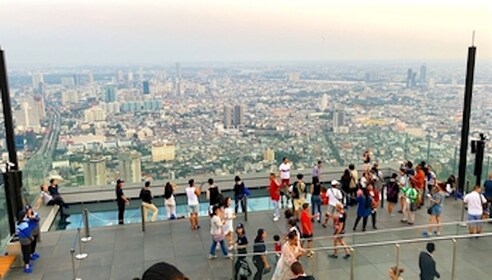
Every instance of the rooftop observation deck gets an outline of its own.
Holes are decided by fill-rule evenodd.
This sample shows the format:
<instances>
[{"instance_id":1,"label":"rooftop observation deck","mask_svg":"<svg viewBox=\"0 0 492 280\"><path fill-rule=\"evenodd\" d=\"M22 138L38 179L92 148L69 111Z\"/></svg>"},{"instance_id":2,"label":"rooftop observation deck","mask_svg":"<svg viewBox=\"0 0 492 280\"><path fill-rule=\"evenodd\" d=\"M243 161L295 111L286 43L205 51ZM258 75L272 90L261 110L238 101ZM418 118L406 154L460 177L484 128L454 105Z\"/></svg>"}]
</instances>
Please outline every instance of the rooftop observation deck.
<instances>
[{"instance_id":1,"label":"rooftop observation deck","mask_svg":"<svg viewBox=\"0 0 492 280\"><path fill-rule=\"evenodd\" d=\"M207 259L211 241L209 230L209 218L203 216L200 220L202 228L195 231L190 230L188 219L147 223L145 232L142 233L140 224L131 224L91 229L93 240L83 246L89 255L87 259L75 262L77 275L82 279L130 279L141 276L146 269L156 262L165 261L174 264L191 279L232 279L232 263L230 259L220 258L212 260ZM48 280L72 279L72 271L70 250L76 236L76 230L44 232L39 247L40 259L35 262L33 274L24 274L21 269L14 269L7 278L17 280L26 279L33 280L44 279ZM374 242L404 240L422 238L421 234L424 229L417 226L427 224L428 218L425 208L417 211L415 227L411 227L400 222L401 214L391 217L384 209L378 209L378 231L372 230L369 223L367 232L352 234L352 228L356 215L354 206L348 209L347 235L345 239L349 245ZM492 268L488 260L492 252L492 236L477 238L461 239L457 242L456 279L470 279L481 280L490 279ZM355 279L388 279L387 272L388 268L395 265L395 245L381 246L355 249ZM314 275L317 279L350 279L351 260L331 259L327 256L332 250L318 251L313 258L302 257L301 260L307 272ZM272 241L273 234L282 234L285 230L285 219L273 223L270 211L248 213L248 221L244 222L244 214L239 214L234 224L244 223L248 238L252 244L257 228L264 228L268 234L267 241ZM424 249L426 240L416 244L402 244L400 250L400 266L405 269L404 280L419 279L418 256L420 251ZM451 279L453 248L451 241L436 241L435 259L442 279ZM442 223L451 223L460 220L462 206L461 202L447 197L442 216ZM315 238L314 247L330 247L333 242L329 236L334 232L330 226L326 229L315 223ZM454 224L443 226L442 236L466 234L467 228ZM102 192L87 192L91 197L99 194L99 200L105 200ZM483 232L492 232L492 224L485 223ZM68 194L66 194L67 200L72 202L77 201ZM273 268L275 263L273 256L269 256ZM271 279L271 272L262 279ZM255 269L248 257L253 274ZM271 251L271 243L266 247ZM247 252L253 252L251 246ZM264 186L265 176L261 181Z\"/></svg>"}]
</instances>

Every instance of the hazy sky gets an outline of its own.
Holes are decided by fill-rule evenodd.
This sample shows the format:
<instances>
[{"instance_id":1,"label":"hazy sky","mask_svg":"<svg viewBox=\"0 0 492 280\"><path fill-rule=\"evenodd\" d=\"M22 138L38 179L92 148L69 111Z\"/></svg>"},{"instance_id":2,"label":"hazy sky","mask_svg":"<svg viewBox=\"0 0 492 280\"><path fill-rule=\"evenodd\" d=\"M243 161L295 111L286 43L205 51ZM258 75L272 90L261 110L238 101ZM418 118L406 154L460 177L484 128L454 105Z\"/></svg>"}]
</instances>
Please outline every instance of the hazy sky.
<instances>
[{"instance_id":1,"label":"hazy sky","mask_svg":"<svg viewBox=\"0 0 492 280\"><path fill-rule=\"evenodd\" d=\"M471 43L472 29L477 31L476 41L478 60L492 59L492 0L465 0L461 1L443 0L282 0L133 0L0 0L0 44L7 52L9 65L33 65L48 64L52 65L159 64L176 62L229 61L255 61L378 60L465 60L466 49Z\"/></svg>"}]
</instances>

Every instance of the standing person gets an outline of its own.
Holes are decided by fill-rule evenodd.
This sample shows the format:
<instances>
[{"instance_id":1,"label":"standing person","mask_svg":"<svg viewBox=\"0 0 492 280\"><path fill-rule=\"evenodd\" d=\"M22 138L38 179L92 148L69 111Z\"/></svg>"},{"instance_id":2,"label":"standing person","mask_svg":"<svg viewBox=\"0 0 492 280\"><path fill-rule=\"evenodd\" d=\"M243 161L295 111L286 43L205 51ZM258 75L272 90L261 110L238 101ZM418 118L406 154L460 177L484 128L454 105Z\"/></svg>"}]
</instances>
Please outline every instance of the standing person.
<instances>
[{"instance_id":1,"label":"standing person","mask_svg":"<svg viewBox=\"0 0 492 280\"><path fill-rule=\"evenodd\" d=\"M236 217L232 208L231 207L232 201L230 197L226 197L224 200L224 217L226 222L224 228L224 232L227 239L228 240L229 250L232 250L234 246L233 235L234 229L233 225L233 221Z\"/></svg>"},{"instance_id":2,"label":"standing person","mask_svg":"<svg viewBox=\"0 0 492 280\"><path fill-rule=\"evenodd\" d=\"M336 215L334 218L334 231L333 246L335 247L334 252L331 256L330 254L329 257L334 258L338 258L337 254L338 250L336 247L339 245L343 246L347 246L347 243L343 240L343 236L345 233L345 226L347 218L347 215L345 210L342 204L337 204L336 209L337 210ZM350 250L346 247L343 249L345 250L345 254L344 259L348 259L350 256Z\"/></svg>"},{"instance_id":3,"label":"standing person","mask_svg":"<svg viewBox=\"0 0 492 280\"><path fill-rule=\"evenodd\" d=\"M290 187L292 187L291 191L292 195L292 199L294 214L295 217L299 217L299 212L305 200L306 185L303 181L303 174L298 174L297 177L297 181Z\"/></svg>"},{"instance_id":4,"label":"standing person","mask_svg":"<svg viewBox=\"0 0 492 280\"><path fill-rule=\"evenodd\" d=\"M314 234L312 221L316 216L309 215L309 204L305 202L302 206L303 211L302 209L300 216L300 217L302 236L301 246L303 246L304 242L304 240L307 240L307 252L306 256L311 258L314 254L313 250L312 252L313 232Z\"/></svg>"},{"instance_id":5,"label":"standing person","mask_svg":"<svg viewBox=\"0 0 492 280\"><path fill-rule=\"evenodd\" d=\"M406 169L404 168L400 168L400 174L397 181L400 189L399 194L400 203L401 209L397 212L402 213L405 207L406 201L406 197L403 192L403 188L407 187L408 185L408 179L406 173Z\"/></svg>"},{"instance_id":6,"label":"standing person","mask_svg":"<svg viewBox=\"0 0 492 280\"><path fill-rule=\"evenodd\" d=\"M350 186L352 181L352 177L350 173L349 169L345 169L343 174L340 179L341 189L348 197L345 198L346 202L345 206L346 205L351 205L351 200L350 196L351 188Z\"/></svg>"},{"instance_id":7,"label":"standing person","mask_svg":"<svg viewBox=\"0 0 492 280\"><path fill-rule=\"evenodd\" d=\"M235 208L235 212L237 215L239 206L240 204L241 206L242 213L245 213L246 206L245 195L245 186L244 182L242 182L239 176L235 176L235 183L233 187L234 194Z\"/></svg>"},{"instance_id":8,"label":"standing person","mask_svg":"<svg viewBox=\"0 0 492 280\"><path fill-rule=\"evenodd\" d=\"M145 222L147 219L147 212L150 211L152 212L151 222L155 222L158 216L158 210L156 206L152 203L153 198L152 194L149 188L150 188L150 182L148 181L146 182L145 182L143 187L140 192L139 197L142 201L143 210L144 212L144 216Z\"/></svg>"},{"instance_id":9,"label":"standing person","mask_svg":"<svg viewBox=\"0 0 492 280\"><path fill-rule=\"evenodd\" d=\"M473 190L473 191L466 195L465 196L463 201L468 207L468 211L469 233L472 234L480 234L482 230L482 226L480 222L473 222L475 221L479 221L482 219L483 211L483 206L487 201L481 193L481 187L478 185L476 185Z\"/></svg>"},{"instance_id":10,"label":"standing person","mask_svg":"<svg viewBox=\"0 0 492 280\"><path fill-rule=\"evenodd\" d=\"M374 163L373 167L371 169L373 185L373 187L379 191L381 191L383 187L384 181L384 176L382 172L379 168L379 167L378 163Z\"/></svg>"},{"instance_id":11,"label":"standing person","mask_svg":"<svg viewBox=\"0 0 492 280\"><path fill-rule=\"evenodd\" d=\"M395 173L393 173L390 180L389 181L386 188L387 194L387 200L388 204L387 208L388 214L392 217L396 215L392 213L395 205L398 201L400 189L397 179L398 175Z\"/></svg>"},{"instance_id":12,"label":"standing person","mask_svg":"<svg viewBox=\"0 0 492 280\"><path fill-rule=\"evenodd\" d=\"M225 237L224 230L224 226L226 221L223 218L223 213L220 206L216 205L212 207L211 227L210 232L212 236L212 241L210 250L209 259L213 259L217 258L216 254L215 254L217 243L219 243L222 250L223 255L226 257L230 257L224 242Z\"/></svg>"},{"instance_id":13,"label":"standing person","mask_svg":"<svg viewBox=\"0 0 492 280\"><path fill-rule=\"evenodd\" d=\"M210 209L210 213L212 210L214 205L215 206L221 206L221 192L219 188L214 184L214 180L211 178L207 180L209 185L206 194L206 196L209 201Z\"/></svg>"},{"instance_id":14,"label":"standing person","mask_svg":"<svg viewBox=\"0 0 492 280\"><path fill-rule=\"evenodd\" d=\"M372 201L371 208L371 218L373 229L377 230L376 223L377 214L377 210L379 206L380 198L380 194L378 190L371 184L367 186L367 188Z\"/></svg>"},{"instance_id":15,"label":"standing person","mask_svg":"<svg viewBox=\"0 0 492 280\"><path fill-rule=\"evenodd\" d=\"M41 205L43 203L48 206L57 205L60 207L60 213L62 217L66 217L71 216L64 213L64 209L70 208L69 207L69 205L65 203L62 197L60 196L53 197L48 191L48 185L44 184L40 186L40 195L34 205L34 209L37 210Z\"/></svg>"},{"instance_id":16,"label":"standing person","mask_svg":"<svg viewBox=\"0 0 492 280\"><path fill-rule=\"evenodd\" d=\"M430 205L428 209L428 213L430 216L429 220L429 224L436 224L434 234L440 236L440 226L439 228L440 220L440 216L442 212L442 208L444 204L445 198L445 194L438 185L434 185L432 191L431 189L432 195L428 194L430 201ZM428 232L424 232L423 235L427 237L431 235L433 227L434 226L430 226Z\"/></svg>"},{"instance_id":17,"label":"standing person","mask_svg":"<svg viewBox=\"0 0 492 280\"><path fill-rule=\"evenodd\" d=\"M422 251L419 256L420 279L421 280L432 280L436 278L434 277L440 278L440 274L436 271L436 263L432 255L435 250L435 244L431 242L429 242L426 246L426 252Z\"/></svg>"},{"instance_id":18,"label":"standing person","mask_svg":"<svg viewBox=\"0 0 492 280\"><path fill-rule=\"evenodd\" d=\"M265 238L266 240L267 235L266 231L261 228L257 230L257 235L254 241L253 252L259 254L253 256L253 263L257 270L254 276L253 280L261 280L263 275L263 274L267 274L271 271L271 267L267 258L266 253Z\"/></svg>"},{"instance_id":19,"label":"standing person","mask_svg":"<svg viewBox=\"0 0 492 280\"><path fill-rule=\"evenodd\" d=\"M33 226L30 218L24 210L23 210L18 213L17 221L18 219L17 226L17 232L21 246L22 255L24 264L24 273L31 273L32 269L30 261L31 261L32 247L31 245L33 237L32 234Z\"/></svg>"},{"instance_id":20,"label":"standing person","mask_svg":"<svg viewBox=\"0 0 492 280\"><path fill-rule=\"evenodd\" d=\"M363 188L365 189L361 189L358 193L357 202L358 202L357 217L352 231L356 231L357 226L361 218L363 219L363 227L362 231L366 231L366 227L369 214L371 216L372 201L367 188Z\"/></svg>"},{"instance_id":21,"label":"standing person","mask_svg":"<svg viewBox=\"0 0 492 280\"><path fill-rule=\"evenodd\" d=\"M423 170L425 175L425 179L427 187L427 192L428 194L432 194L433 192L433 187L437 185L437 181L436 174L435 174L430 166L427 166L423 168Z\"/></svg>"},{"instance_id":22,"label":"standing person","mask_svg":"<svg viewBox=\"0 0 492 280\"><path fill-rule=\"evenodd\" d=\"M362 156L362 159L364 167L364 171L368 171L370 167L371 159L371 153L370 149L365 150Z\"/></svg>"},{"instance_id":23,"label":"standing person","mask_svg":"<svg viewBox=\"0 0 492 280\"><path fill-rule=\"evenodd\" d=\"M312 172L312 183L313 185L320 182L321 169L322 165L322 161L320 160L319 159L316 165L314 165Z\"/></svg>"},{"instance_id":24,"label":"standing person","mask_svg":"<svg viewBox=\"0 0 492 280\"><path fill-rule=\"evenodd\" d=\"M321 216L322 212L321 205L322 204L321 197L321 184L322 183L318 182L317 183L313 184L310 190L311 194L311 214L314 218L316 215L316 219L320 224L321 220Z\"/></svg>"},{"instance_id":25,"label":"standing person","mask_svg":"<svg viewBox=\"0 0 492 280\"><path fill-rule=\"evenodd\" d=\"M417 205L418 201L418 192L415 188L413 184L408 186L403 187L402 191L405 197L405 202L403 210L403 217L401 221L401 222L406 223L410 224L408 225L413 225L415 222L415 213L418 209Z\"/></svg>"},{"instance_id":26,"label":"standing person","mask_svg":"<svg viewBox=\"0 0 492 280\"><path fill-rule=\"evenodd\" d=\"M492 209L492 173L490 173L488 177L488 180L485 181L483 187L484 185L484 195L487 200L487 204L488 204L486 208L489 212L490 213Z\"/></svg>"},{"instance_id":27,"label":"standing person","mask_svg":"<svg viewBox=\"0 0 492 280\"><path fill-rule=\"evenodd\" d=\"M169 220L177 219L176 210L176 203L174 193L176 189L176 185L169 183L171 182L167 182L164 189L164 204L166 209L167 217Z\"/></svg>"},{"instance_id":28,"label":"standing person","mask_svg":"<svg viewBox=\"0 0 492 280\"><path fill-rule=\"evenodd\" d=\"M290 176L291 164L286 156L282 160L282 162L279 167L279 176L281 180L281 193L280 191L281 199L281 207L284 208L284 206L288 207L289 201L289 194L288 190L290 183ZM286 198L286 202L284 205L284 198Z\"/></svg>"},{"instance_id":29,"label":"standing person","mask_svg":"<svg viewBox=\"0 0 492 280\"><path fill-rule=\"evenodd\" d=\"M247 280L250 275L251 275L251 271L248 263L245 256L238 256L235 265L235 275L234 280ZM236 228L237 240L236 244L237 254L241 255L242 254L247 254L247 249L248 241L245 230L243 224L239 223Z\"/></svg>"},{"instance_id":30,"label":"standing person","mask_svg":"<svg viewBox=\"0 0 492 280\"><path fill-rule=\"evenodd\" d=\"M116 183L116 188L115 190L116 194L116 198L118 209L118 224L123 225L124 223L124 218L125 206L130 204L129 203L129 199L124 195L123 189L125 181L120 179L118 179Z\"/></svg>"},{"instance_id":31,"label":"standing person","mask_svg":"<svg viewBox=\"0 0 492 280\"><path fill-rule=\"evenodd\" d=\"M281 255L278 261L273 275L272 280L283 280L292 279L294 276L291 270L291 265L295 262L302 256L304 252L298 245L298 235L293 231L287 235L287 242L284 243L282 247Z\"/></svg>"},{"instance_id":32,"label":"standing person","mask_svg":"<svg viewBox=\"0 0 492 280\"><path fill-rule=\"evenodd\" d=\"M412 186L414 186L418 193L417 203L417 207L420 209L423 204L423 195L425 187L425 174L421 165L417 165L415 175L410 177L410 179Z\"/></svg>"},{"instance_id":33,"label":"standing person","mask_svg":"<svg viewBox=\"0 0 492 280\"><path fill-rule=\"evenodd\" d=\"M280 211L279 204L281 188L280 182L277 179L274 173L270 173L270 179L269 190L270 196L274 210L273 219L275 222L279 220L280 216Z\"/></svg>"},{"instance_id":34,"label":"standing person","mask_svg":"<svg viewBox=\"0 0 492 280\"><path fill-rule=\"evenodd\" d=\"M336 205L341 202L341 201L343 197L341 191L338 189L339 183L337 180L332 180L331 182L331 186L332 187L327 190L328 201L328 205L327 210L325 216L325 220L322 226L325 227L330 218L332 218L335 212Z\"/></svg>"},{"instance_id":35,"label":"standing person","mask_svg":"<svg viewBox=\"0 0 492 280\"><path fill-rule=\"evenodd\" d=\"M40 254L36 252L37 243L40 241L40 217L39 213L35 212L31 206L30 205L26 205L24 209L26 213L26 217L27 221L30 225L32 228L31 254L31 260L37 260L40 256Z\"/></svg>"},{"instance_id":36,"label":"standing person","mask_svg":"<svg viewBox=\"0 0 492 280\"><path fill-rule=\"evenodd\" d=\"M188 183L189 183L185 190L187 198L187 202L189 210L191 229L194 230L201 228L198 222L199 206L199 201L198 196L200 195L201 191L200 187L196 187L195 184L194 179L190 179Z\"/></svg>"},{"instance_id":37,"label":"standing person","mask_svg":"<svg viewBox=\"0 0 492 280\"><path fill-rule=\"evenodd\" d=\"M355 166L354 164L350 164L349 166L350 176L351 174L350 190L351 202L350 204L356 200L357 184L359 180L358 172L355 168Z\"/></svg>"}]
</instances>

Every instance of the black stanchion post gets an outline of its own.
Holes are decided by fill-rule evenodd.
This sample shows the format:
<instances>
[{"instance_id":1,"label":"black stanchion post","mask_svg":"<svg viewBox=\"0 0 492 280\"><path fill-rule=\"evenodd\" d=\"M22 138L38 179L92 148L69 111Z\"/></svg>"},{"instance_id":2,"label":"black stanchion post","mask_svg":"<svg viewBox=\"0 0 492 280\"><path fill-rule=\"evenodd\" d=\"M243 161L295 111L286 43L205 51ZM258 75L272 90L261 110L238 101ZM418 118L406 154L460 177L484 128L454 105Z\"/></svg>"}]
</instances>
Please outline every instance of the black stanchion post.
<instances>
[{"instance_id":1,"label":"black stanchion post","mask_svg":"<svg viewBox=\"0 0 492 280\"><path fill-rule=\"evenodd\" d=\"M82 260L88 257L88 254L83 252L83 249L81 241L81 232L80 228L77 228L77 238L79 249L79 254L78 254L74 257L78 260Z\"/></svg>"},{"instance_id":2,"label":"black stanchion post","mask_svg":"<svg viewBox=\"0 0 492 280\"><path fill-rule=\"evenodd\" d=\"M144 207L143 205L140 206L141 214L141 228L142 232L145 232L145 222Z\"/></svg>"},{"instance_id":3,"label":"black stanchion post","mask_svg":"<svg viewBox=\"0 0 492 280\"><path fill-rule=\"evenodd\" d=\"M90 234L89 217L89 212L87 208L85 208L83 212L84 226L84 237L81 237L81 241L85 243L88 242L89 242L93 239L92 238Z\"/></svg>"}]
</instances>

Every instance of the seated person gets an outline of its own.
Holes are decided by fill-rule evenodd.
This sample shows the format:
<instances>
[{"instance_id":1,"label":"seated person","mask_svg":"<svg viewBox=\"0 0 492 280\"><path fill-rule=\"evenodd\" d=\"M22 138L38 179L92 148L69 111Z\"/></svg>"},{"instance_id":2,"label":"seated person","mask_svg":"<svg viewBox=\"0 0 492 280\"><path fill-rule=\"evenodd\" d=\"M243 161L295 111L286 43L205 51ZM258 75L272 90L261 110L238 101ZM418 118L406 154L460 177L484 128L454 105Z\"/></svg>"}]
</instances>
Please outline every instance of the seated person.
<instances>
[{"instance_id":1,"label":"seated person","mask_svg":"<svg viewBox=\"0 0 492 280\"><path fill-rule=\"evenodd\" d=\"M60 211L62 216L68 216L63 213L63 209L69 208L69 205L65 203L63 199L59 194L54 196L50 194L48 190L48 185L44 184L40 186L41 193L34 206L35 210L39 209L40 206L43 201L46 206L59 205L60 207Z\"/></svg>"},{"instance_id":2,"label":"seated person","mask_svg":"<svg viewBox=\"0 0 492 280\"><path fill-rule=\"evenodd\" d=\"M309 276L305 273L301 263L299 262L294 262L291 266L291 270L294 275L295 275L293 279L292 277L292 280L314 280L316 279L312 276Z\"/></svg>"}]
</instances>

